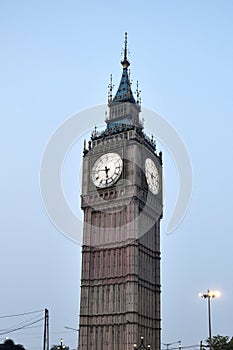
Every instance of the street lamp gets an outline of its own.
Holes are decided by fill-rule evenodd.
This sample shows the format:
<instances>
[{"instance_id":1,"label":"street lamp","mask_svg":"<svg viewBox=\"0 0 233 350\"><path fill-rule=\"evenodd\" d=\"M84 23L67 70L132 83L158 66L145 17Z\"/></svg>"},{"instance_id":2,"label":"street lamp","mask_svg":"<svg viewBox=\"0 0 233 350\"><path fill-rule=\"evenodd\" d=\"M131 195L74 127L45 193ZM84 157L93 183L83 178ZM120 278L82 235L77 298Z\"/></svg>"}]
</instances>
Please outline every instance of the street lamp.
<instances>
[{"instance_id":1,"label":"street lamp","mask_svg":"<svg viewBox=\"0 0 233 350\"><path fill-rule=\"evenodd\" d=\"M71 330L73 330L79 332L79 329L73 328L74 327L65 326L64 328Z\"/></svg>"},{"instance_id":2,"label":"street lamp","mask_svg":"<svg viewBox=\"0 0 233 350\"><path fill-rule=\"evenodd\" d=\"M150 346L148 343L147 348L145 347L144 342L144 337L141 336L141 342L139 346L137 346L137 344L132 345L134 346L134 350L141 350L139 349L143 350L141 349L146 350L150 350Z\"/></svg>"},{"instance_id":3,"label":"street lamp","mask_svg":"<svg viewBox=\"0 0 233 350\"><path fill-rule=\"evenodd\" d=\"M63 343L63 338L61 338L60 341L60 346L57 347L58 350L62 350L66 348L65 344L64 346Z\"/></svg>"},{"instance_id":4,"label":"street lamp","mask_svg":"<svg viewBox=\"0 0 233 350\"><path fill-rule=\"evenodd\" d=\"M66 326L63 328L74 331L79 332L79 329L67 326Z\"/></svg>"},{"instance_id":5,"label":"street lamp","mask_svg":"<svg viewBox=\"0 0 233 350\"><path fill-rule=\"evenodd\" d=\"M221 296L219 291L213 291L207 290L207 294L199 293L199 297L207 299L208 303L208 320L209 332L209 336L210 350L212 350L212 344L211 327L211 316L210 299L213 298Z\"/></svg>"}]
</instances>

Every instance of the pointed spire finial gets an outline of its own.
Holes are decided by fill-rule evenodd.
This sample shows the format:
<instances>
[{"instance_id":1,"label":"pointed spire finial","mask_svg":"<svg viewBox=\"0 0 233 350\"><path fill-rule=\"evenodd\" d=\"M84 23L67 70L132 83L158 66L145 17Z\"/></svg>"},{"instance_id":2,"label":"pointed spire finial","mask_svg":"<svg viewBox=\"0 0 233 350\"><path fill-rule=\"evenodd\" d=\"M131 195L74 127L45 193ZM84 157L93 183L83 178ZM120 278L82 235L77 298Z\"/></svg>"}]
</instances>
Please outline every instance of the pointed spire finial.
<instances>
[{"instance_id":1,"label":"pointed spire finial","mask_svg":"<svg viewBox=\"0 0 233 350\"><path fill-rule=\"evenodd\" d=\"M124 52L124 60L127 60L127 32L125 32L125 38L124 45L125 43Z\"/></svg>"},{"instance_id":2,"label":"pointed spire finial","mask_svg":"<svg viewBox=\"0 0 233 350\"><path fill-rule=\"evenodd\" d=\"M128 68L128 67L130 64L127 58L127 32L125 32L125 38L124 45L125 43L124 50L124 59L125 60L121 61L121 63L123 67L124 68Z\"/></svg>"},{"instance_id":3,"label":"pointed spire finial","mask_svg":"<svg viewBox=\"0 0 233 350\"><path fill-rule=\"evenodd\" d=\"M139 85L138 80L136 86L136 90L137 102L136 100L137 104L139 104L140 106L141 102L141 98L140 93L141 95L141 90L139 90Z\"/></svg>"},{"instance_id":4,"label":"pointed spire finial","mask_svg":"<svg viewBox=\"0 0 233 350\"><path fill-rule=\"evenodd\" d=\"M110 82L108 86L109 91L108 92L108 102L111 102L112 100L112 94L114 86L113 84L112 77L112 73L110 76Z\"/></svg>"},{"instance_id":5,"label":"pointed spire finial","mask_svg":"<svg viewBox=\"0 0 233 350\"><path fill-rule=\"evenodd\" d=\"M130 74L130 70L127 68L131 65L130 64L127 57L128 48L127 45L127 33L125 33L124 52L124 56L122 61L121 62L123 69L121 80L117 91L113 99L112 96L111 88L112 84L110 76L109 94L109 98L108 102L110 106L112 103L127 102L133 103L135 104L136 102L133 95L131 87Z\"/></svg>"}]
</instances>

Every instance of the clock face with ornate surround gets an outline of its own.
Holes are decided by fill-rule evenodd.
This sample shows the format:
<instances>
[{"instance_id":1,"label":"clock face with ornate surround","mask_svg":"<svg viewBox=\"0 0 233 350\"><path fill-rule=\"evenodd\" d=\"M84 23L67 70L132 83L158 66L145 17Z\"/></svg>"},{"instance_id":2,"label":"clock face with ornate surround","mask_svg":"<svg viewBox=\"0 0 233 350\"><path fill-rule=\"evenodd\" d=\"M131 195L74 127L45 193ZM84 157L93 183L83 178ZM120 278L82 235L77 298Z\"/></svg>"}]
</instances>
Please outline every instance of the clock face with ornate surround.
<instances>
[{"instance_id":1,"label":"clock face with ornate surround","mask_svg":"<svg viewBox=\"0 0 233 350\"><path fill-rule=\"evenodd\" d=\"M147 158L145 162L145 173L148 185L151 192L156 195L159 191L159 175L158 170L154 162L149 158Z\"/></svg>"},{"instance_id":2,"label":"clock face with ornate surround","mask_svg":"<svg viewBox=\"0 0 233 350\"><path fill-rule=\"evenodd\" d=\"M96 187L101 188L109 187L110 186L114 184L119 178L122 172L123 167L123 163L122 159L119 154L115 153L106 153L98 158L94 164L92 168L91 178Z\"/></svg>"}]
</instances>

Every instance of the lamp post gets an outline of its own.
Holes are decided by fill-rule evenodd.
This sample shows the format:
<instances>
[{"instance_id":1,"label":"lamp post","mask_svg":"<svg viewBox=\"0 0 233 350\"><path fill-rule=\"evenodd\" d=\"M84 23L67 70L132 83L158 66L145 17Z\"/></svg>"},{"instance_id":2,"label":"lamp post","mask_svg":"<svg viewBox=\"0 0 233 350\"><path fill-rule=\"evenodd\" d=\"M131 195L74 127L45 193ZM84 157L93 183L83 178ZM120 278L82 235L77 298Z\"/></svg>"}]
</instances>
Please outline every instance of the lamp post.
<instances>
[{"instance_id":1,"label":"lamp post","mask_svg":"<svg viewBox=\"0 0 233 350\"><path fill-rule=\"evenodd\" d=\"M67 326L66 326L63 328L74 331L79 332L79 329ZM77 347L78 349L78 344Z\"/></svg>"},{"instance_id":2,"label":"lamp post","mask_svg":"<svg viewBox=\"0 0 233 350\"><path fill-rule=\"evenodd\" d=\"M210 350L212 350L212 343L211 326L211 306L210 299L213 298L221 296L219 291L213 291L207 290L207 294L199 293L199 297L207 299L208 311L208 322L209 334L209 338Z\"/></svg>"},{"instance_id":3,"label":"lamp post","mask_svg":"<svg viewBox=\"0 0 233 350\"><path fill-rule=\"evenodd\" d=\"M134 350L143 350L141 349L146 350L150 350L150 346L148 343L147 348L145 347L144 342L144 337L141 336L141 342L139 346L137 346L136 342L134 345Z\"/></svg>"},{"instance_id":4,"label":"lamp post","mask_svg":"<svg viewBox=\"0 0 233 350\"><path fill-rule=\"evenodd\" d=\"M63 338L61 338L60 341L60 346L58 346L58 350L62 350L66 348L65 344L64 346L63 343Z\"/></svg>"}]
</instances>

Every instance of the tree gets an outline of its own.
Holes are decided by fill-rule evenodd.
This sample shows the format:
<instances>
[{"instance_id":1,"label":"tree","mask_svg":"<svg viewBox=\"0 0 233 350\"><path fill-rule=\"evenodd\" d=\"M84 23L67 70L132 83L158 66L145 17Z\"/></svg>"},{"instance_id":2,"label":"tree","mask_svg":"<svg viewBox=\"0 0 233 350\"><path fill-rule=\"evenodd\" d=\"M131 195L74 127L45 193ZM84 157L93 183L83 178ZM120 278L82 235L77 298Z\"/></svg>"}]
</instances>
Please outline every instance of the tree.
<instances>
[{"instance_id":1,"label":"tree","mask_svg":"<svg viewBox=\"0 0 233 350\"><path fill-rule=\"evenodd\" d=\"M0 350L25 350L24 346L20 344L15 344L13 340L11 339L6 339L3 344L0 344Z\"/></svg>"},{"instance_id":2,"label":"tree","mask_svg":"<svg viewBox=\"0 0 233 350\"><path fill-rule=\"evenodd\" d=\"M65 350L69 350L69 346L62 345L62 348L61 345L53 345L50 350L61 350L61 349Z\"/></svg>"},{"instance_id":3,"label":"tree","mask_svg":"<svg viewBox=\"0 0 233 350\"><path fill-rule=\"evenodd\" d=\"M233 350L233 337L225 336L217 335L212 337L212 348L215 350ZM209 337L206 341L209 346L210 344L210 340Z\"/></svg>"}]
</instances>

